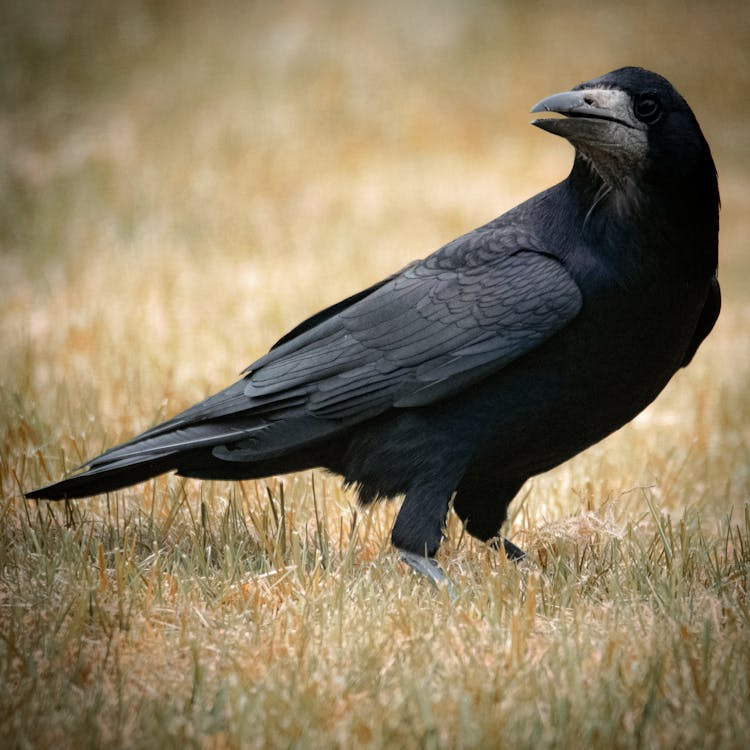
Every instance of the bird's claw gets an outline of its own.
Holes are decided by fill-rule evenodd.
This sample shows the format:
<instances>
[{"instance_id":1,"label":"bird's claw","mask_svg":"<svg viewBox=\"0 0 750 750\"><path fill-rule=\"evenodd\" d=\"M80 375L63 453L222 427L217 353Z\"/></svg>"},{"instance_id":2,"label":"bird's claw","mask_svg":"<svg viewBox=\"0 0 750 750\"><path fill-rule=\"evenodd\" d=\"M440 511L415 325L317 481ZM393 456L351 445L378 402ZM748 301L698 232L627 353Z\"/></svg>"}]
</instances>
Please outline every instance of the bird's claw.
<instances>
[{"instance_id":1,"label":"bird's claw","mask_svg":"<svg viewBox=\"0 0 750 750\"><path fill-rule=\"evenodd\" d=\"M500 537L497 544L495 546L499 547L501 542L507 558L514 562L519 562L526 558L526 553L521 549L505 537Z\"/></svg>"},{"instance_id":2,"label":"bird's claw","mask_svg":"<svg viewBox=\"0 0 750 750\"><path fill-rule=\"evenodd\" d=\"M434 558L420 555L404 550L399 550L399 554L401 561L405 563L417 573L427 578L437 589L445 588L452 602L455 602L458 597L455 587Z\"/></svg>"}]
</instances>

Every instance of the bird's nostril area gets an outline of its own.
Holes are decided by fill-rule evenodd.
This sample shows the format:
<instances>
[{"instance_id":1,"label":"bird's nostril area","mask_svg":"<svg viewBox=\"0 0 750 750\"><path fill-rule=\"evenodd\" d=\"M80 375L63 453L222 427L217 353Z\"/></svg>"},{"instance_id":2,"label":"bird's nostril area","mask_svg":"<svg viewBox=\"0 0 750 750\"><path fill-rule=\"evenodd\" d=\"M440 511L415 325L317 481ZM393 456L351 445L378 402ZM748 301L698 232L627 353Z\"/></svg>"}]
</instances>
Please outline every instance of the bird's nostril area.
<instances>
[{"instance_id":1,"label":"bird's nostril area","mask_svg":"<svg viewBox=\"0 0 750 750\"><path fill-rule=\"evenodd\" d=\"M594 100L592 96L588 95L584 97L584 100L585 104L589 105L593 105L594 104Z\"/></svg>"}]
</instances>

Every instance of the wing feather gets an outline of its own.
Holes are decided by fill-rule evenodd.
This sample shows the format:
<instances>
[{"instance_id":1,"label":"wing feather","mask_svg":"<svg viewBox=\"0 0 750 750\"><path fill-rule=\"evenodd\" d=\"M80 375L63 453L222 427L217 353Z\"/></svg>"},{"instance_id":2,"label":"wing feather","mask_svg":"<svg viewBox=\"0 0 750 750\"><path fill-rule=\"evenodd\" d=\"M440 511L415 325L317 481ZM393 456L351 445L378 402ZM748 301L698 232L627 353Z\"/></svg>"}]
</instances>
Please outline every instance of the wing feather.
<instances>
[{"instance_id":1,"label":"wing feather","mask_svg":"<svg viewBox=\"0 0 750 750\"><path fill-rule=\"evenodd\" d=\"M450 244L420 263L412 264L347 307L338 307L334 316L321 315L321 325L303 329L300 337L287 340L249 367L244 391L252 410L254 404L266 411L290 402L287 394L294 393L293 403L300 404L305 397L305 412L320 418L356 421L388 408L423 405L452 394L528 352L559 331L577 315L582 305L580 290L557 257L534 249L539 244L497 228L491 231L475 232Z\"/></svg>"}]
</instances>

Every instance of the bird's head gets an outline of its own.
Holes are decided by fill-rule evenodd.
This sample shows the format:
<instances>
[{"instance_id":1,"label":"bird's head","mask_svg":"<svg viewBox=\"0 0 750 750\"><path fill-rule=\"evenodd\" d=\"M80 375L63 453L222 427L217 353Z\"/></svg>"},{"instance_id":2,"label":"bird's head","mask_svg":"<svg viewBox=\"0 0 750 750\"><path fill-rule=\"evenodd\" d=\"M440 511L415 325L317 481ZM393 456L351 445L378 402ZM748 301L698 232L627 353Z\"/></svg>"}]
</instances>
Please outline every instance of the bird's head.
<instances>
[{"instance_id":1,"label":"bird's head","mask_svg":"<svg viewBox=\"0 0 750 750\"><path fill-rule=\"evenodd\" d=\"M532 125L565 138L576 148L576 158L570 180L584 190L584 206L587 220L599 206L613 207L619 215L642 216L646 222L660 214L680 218L670 225L680 227L679 235L668 239L670 243L690 242L708 250L706 262L715 264L718 228L719 196L716 171L708 144L689 105L670 83L660 75L637 67L625 67L580 84L571 90L551 95L537 103L530 111L556 113L565 117L535 119Z\"/></svg>"},{"instance_id":2,"label":"bird's head","mask_svg":"<svg viewBox=\"0 0 750 750\"><path fill-rule=\"evenodd\" d=\"M590 163L606 184L613 188L625 188L632 182L676 183L702 172L712 173L715 184L715 170L709 148L693 113L686 101L665 78L653 72L634 67L625 67L580 84L569 91L554 94L538 102L530 111L557 113L565 117L535 119L532 124L551 133L564 137L574 146L578 154Z\"/></svg>"}]
</instances>

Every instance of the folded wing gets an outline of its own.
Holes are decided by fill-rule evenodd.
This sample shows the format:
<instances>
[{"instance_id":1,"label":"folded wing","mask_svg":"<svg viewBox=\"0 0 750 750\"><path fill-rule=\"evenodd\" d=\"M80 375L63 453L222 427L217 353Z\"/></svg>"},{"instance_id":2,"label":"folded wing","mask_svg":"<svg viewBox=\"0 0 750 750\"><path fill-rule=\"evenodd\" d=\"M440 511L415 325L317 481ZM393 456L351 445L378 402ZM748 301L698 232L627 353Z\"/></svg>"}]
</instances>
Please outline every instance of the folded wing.
<instances>
[{"instance_id":1,"label":"folded wing","mask_svg":"<svg viewBox=\"0 0 750 750\"><path fill-rule=\"evenodd\" d=\"M244 392L253 407L268 412L291 404L318 418L357 422L391 408L420 407L458 392L540 345L575 317L582 305L580 290L557 258L530 248L509 246L507 238L497 231L457 241L422 262L410 266L365 297L284 343L250 366Z\"/></svg>"}]
</instances>

